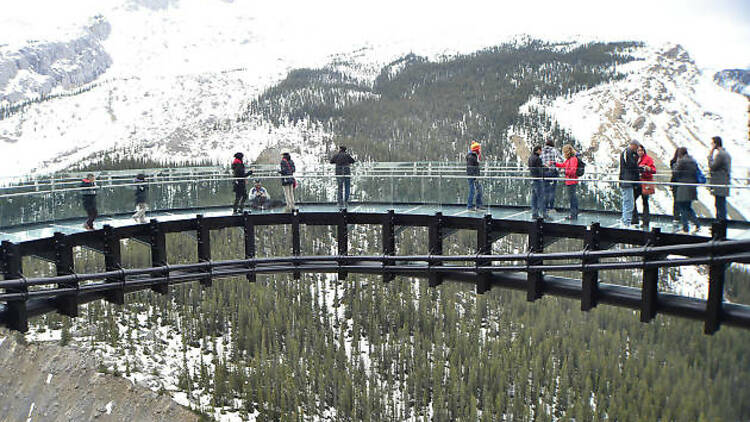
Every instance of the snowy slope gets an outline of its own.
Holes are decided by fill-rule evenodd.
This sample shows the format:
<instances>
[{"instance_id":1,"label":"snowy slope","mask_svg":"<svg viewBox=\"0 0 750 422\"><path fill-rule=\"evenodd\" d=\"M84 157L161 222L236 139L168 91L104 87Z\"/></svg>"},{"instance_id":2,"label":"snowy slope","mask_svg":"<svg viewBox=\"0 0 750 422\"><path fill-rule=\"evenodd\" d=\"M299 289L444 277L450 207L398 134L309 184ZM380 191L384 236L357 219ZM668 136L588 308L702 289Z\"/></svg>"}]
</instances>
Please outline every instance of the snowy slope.
<instances>
[{"instance_id":1,"label":"snowy slope","mask_svg":"<svg viewBox=\"0 0 750 422\"><path fill-rule=\"evenodd\" d=\"M542 101L537 99L526 105L540 107L555 118L562 127L571 131L587 153L591 154L598 165L615 170L619 164L618 155L631 138L641 142L657 161L657 167L666 170L677 146L686 146L689 152L705 170L712 136L721 136L728 151L734 157L732 172L734 183L747 184L747 180L740 179L750 177L750 166L743 159L750 151L750 144L747 139L747 115L748 101L744 96L727 91L714 82L711 74L702 72L691 59L687 51L678 45L639 48L631 53L640 59L617 69L627 75L624 79L595 87L571 96ZM746 217L750 216L750 190L735 190L728 202L740 210ZM709 209L713 209L713 199L706 189L700 189L700 199ZM671 209L671 205L660 207L665 210Z\"/></svg>"}]
</instances>

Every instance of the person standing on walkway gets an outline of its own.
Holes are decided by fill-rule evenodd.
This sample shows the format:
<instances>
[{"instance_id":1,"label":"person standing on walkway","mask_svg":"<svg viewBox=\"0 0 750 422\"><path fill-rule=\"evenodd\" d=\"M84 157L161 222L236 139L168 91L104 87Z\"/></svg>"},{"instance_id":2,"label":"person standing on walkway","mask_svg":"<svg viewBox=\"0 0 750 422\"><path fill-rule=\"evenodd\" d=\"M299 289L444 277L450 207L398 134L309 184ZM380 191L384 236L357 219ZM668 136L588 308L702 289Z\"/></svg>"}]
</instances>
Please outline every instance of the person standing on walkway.
<instances>
[{"instance_id":1,"label":"person standing on walkway","mask_svg":"<svg viewBox=\"0 0 750 422\"><path fill-rule=\"evenodd\" d=\"M479 162L481 158L481 145L475 141L470 144L470 148L466 158L467 165L466 169L466 173L468 177L469 190L467 204L467 210L476 210L482 207L483 203L482 201L483 191L482 186L479 182L480 171ZM476 200L474 199L476 194Z\"/></svg>"},{"instance_id":2,"label":"person standing on walkway","mask_svg":"<svg viewBox=\"0 0 750 422\"><path fill-rule=\"evenodd\" d=\"M637 152L638 142L632 139L626 148L622 152L620 156L620 171L619 176L622 206L622 222L625 227L630 226L632 222L632 217L634 206L634 187L636 183L640 178L638 167L638 157Z\"/></svg>"},{"instance_id":3,"label":"person standing on walkway","mask_svg":"<svg viewBox=\"0 0 750 422\"><path fill-rule=\"evenodd\" d=\"M339 152L330 159L330 163L335 165L335 172L337 183L337 203L340 208L347 208L349 202L350 192L350 178L351 172L350 167L355 161L353 157L347 152L345 146L339 146Z\"/></svg>"},{"instance_id":4,"label":"person standing on walkway","mask_svg":"<svg viewBox=\"0 0 750 422\"><path fill-rule=\"evenodd\" d=\"M533 179L532 181L531 204L532 218L536 219L543 215L543 218L548 218L546 207L546 199L544 193L543 174L544 166L540 155L542 151L542 146L535 146L528 160L528 165L530 170L530 174Z\"/></svg>"},{"instance_id":5,"label":"person standing on walkway","mask_svg":"<svg viewBox=\"0 0 750 422\"><path fill-rule=\"evenodd\" d=\"M730 192L729 188L731 173L731 157L724 148L722 140L719 136L712 137L712 148L708 156L708 163L710 171L710 185L726 185L719 187L712 187L711 190L715 198L716 218L717 221L727 221L727 213L726 200Z\"/></svg>"},{"instance_id":6,"label":"person standing on walkway","mask_svg":"<svg viewBox=\"0 0 750 422\"><path fill-rule=\"evenodd\" d=\"M643 208L642 225L647 228L650 222L649 201L649 196L655 192L655 185L648 183L634 185L634 204L632 218L632 223L637 224L639 219L636 202L640 196L642 199ZM641 182L653 182L653 176L656 171L655 165L653 159L647 153L643 145L638 145L637 152L639 159L638 164L640 179Z\"/></svg>"},{"instance_id":7,"label":"person standing on walkway","mask_svg":"<svg viewBox=\"0 0 750 422\"><path fill-rule=\"evenodd\" d=\"M279 172L282 176L281 182L286 202L286 211L291 212L295 210L294 193L294 189L297 183L293 176L293 175L296 170L295 166L290 154L287 152L283 152L280 164L280 170Z\"/></svg>"},{"instance_id":8,"label":"person standing on walkway","mask_svg":"<svg viewBox=\"0 0 750 422\"><path fill-rule=\"evenodd\" d=\"M577 174L578 164L578 159L576 156L576 152L570 143L563 146L562 151L565 161L561 163L555 162L553 161L548 163L549 166L553 166L564 169L565 181L565 186L568 194L570 205L570 213L568 217L569 220L577 220L578 212L578 202L576 188L577 190L578 178Z\"/></svg>"},{"instance_id":9,"label":"person standing on walkway","mask_svg":"<svg viewBox=\"0 0 750 422\"><path fill-rule=\"evenodd\" d=\"M555 166L549 166L548 163L553 162L564 162L564 157L554 148L555 142L551 139L547 139L544 147L541 153L541 158L542 162L545 166L543 175L545 179L543 184L544 184L545 205L547 210L553 210L555 209L554 205L555 201L557 178L559 174Z\"/></svg>"},{"instance_id":10,"label":"person standing on walkway","mask_svg":"<svg viewBox=\"0 0 750 422\"><path fill-rule=\"evenodd\" d=\"M132 217L136 222L142 223L146 223L145 215L147 208L147 199L149 186L148 186L144 173L139 173L135 179L136 186L135 195L135 203L136 207L135 212Z\"/></svg>"},{"instance_id":11,"label":"person standing on walkway","mask_svg":"<svg viewBox=\"0 0 750 422\"><path fill-rule=\"evenodd\" d=\"M677 204L677 185L671 185L670 187L672 192L673 200L673 229L676 230L679 226L679 210ZM679 147L677 147L672 158L670 161L670 166L671 174L670 183L676 183L675 174L675 167L678 160L678 155Z\"/></svg>"},{"instance_id":12,"label":"person standing on walkway","mask_svg":"<svg viewBox=\"0 0 750 422\"><path fill-rule=\"evenodd\" d=\"M94 230L94 221L98 215L96 200L97 188L94 174L90 173L83 180L80 185L81 189L82 204L87 214L88 218L83 227L87 230Z\"/></svg>"},{"instance_id":13,"label":"person standing on walkway","mask_svg":"<svg viewBox=\"0 0 750 422\"><path fill-rule=\"evenodd\" d=\"M245 178L252 174L252 170L247 170L243 161L244 153L238 152L234 154L234 159L231 166L233 177L233 188L235 195L235 200L233 206L233 214L239 214L243 212L245 202L248 196L247 191L247 187Z\"/></svg>"},{"instance_id":14,"label":"person standing on walkway","mask_svg":"<svg viewBox=\"0 0 750 422\"><path fill-rule=\"evenodd\" d=\"M698 167L697 162L688 154L686 146L678 148L678 158L673 172L677 183L683 183L691 185L677 185L676 199L683 232L689 232L689 221L694 224L693 234L697 233L700 228L700 224L696 215L692 207L692 201L697 200L697 190L696 185L698 181L697 176Z\"/></svg>"}]
</instances>

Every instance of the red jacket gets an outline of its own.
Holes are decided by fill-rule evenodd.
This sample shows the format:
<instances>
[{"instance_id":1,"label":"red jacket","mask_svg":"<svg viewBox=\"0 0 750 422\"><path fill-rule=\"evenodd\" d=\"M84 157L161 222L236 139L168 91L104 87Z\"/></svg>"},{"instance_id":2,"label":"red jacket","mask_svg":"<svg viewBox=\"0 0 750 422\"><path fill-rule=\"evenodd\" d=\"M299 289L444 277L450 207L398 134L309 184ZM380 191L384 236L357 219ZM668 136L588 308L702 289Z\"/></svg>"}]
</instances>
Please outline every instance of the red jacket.
<instances>
[{"instance_id":1,"label":"red jacket","mask_svg":"<svg viewBox=\"0 0 750 422\"><path fill-rule=\"evenodd\" d=\"M646 167L645 171L640 172L640 181L653 181L653 176L656 171L653 159L645 153L639 160L638 164L639 168L642 167Z\"/></svg>"},{"instance_id":2,"label":"red jacket","mask_svg":"<svg viewBox=\"0 0 750 422\"><path fill-rule=\"evenodd\" d=\"M578 165L578 161L577 157L573 156L564 161L563 163L554 163L556 167L560 168L564 168L565 178L570 180L565 180L565 185L573 185L578 184L577 177L576 173Z\"/></svg>"}]
</instances>

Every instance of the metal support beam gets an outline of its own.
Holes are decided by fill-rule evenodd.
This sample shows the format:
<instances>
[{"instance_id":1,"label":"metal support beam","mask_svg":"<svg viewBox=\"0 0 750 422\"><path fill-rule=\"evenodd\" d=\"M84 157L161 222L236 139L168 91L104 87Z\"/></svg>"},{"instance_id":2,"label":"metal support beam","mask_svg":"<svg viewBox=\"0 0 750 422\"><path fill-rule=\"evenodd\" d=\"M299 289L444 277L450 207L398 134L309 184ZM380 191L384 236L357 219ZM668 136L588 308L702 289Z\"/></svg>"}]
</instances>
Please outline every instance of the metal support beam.
<instances>
[{"instance_id":1,"label":"metal support beam","mask_svg":"<svg viewBox=\"0 0 750 422\"><path fill-rule=\"evenodd\" d=\"M542 218L538 218L531 224L529 232L529 253L539 253L543 252L544 246L544 222ZM544 280L542 270L529 270L527 280L527 301L534 301L542 297L542 293ZM526 260L528 265L542 265L544 260L530 257Z\"/></svg>"},{"instance_id":2,"label":"metal support beam","mask_svg":"<svg viewBox=\"0 0 750 422\"><path fill-rule=\"evenodd\" d=\"M709 288L706 306L706 318L704 324L704 333L711 335L718 331L720 327L723 312L722 308L723 302L723 294L727 264L723 263L709 265ZM727 225L725 221L720 221L712 224L712 239L716 241L726 240ZM711 255L713 258L713 251Z\"/></svg>"},{"instance_id":3,"label":"metal support beam","mask_svg":"<svg viewBox=\"0 0 750 422\"><path fill-rule=\"evenodd\" d=\"M249 213L246 210L243 214L243 222L245 259L250 259L255 258L256 254L255 231L255 227L253 219ZM246 275L246 277L249 282L256 282L256 272L251 272ZM257 266L253 263L248 264L248 268L253 269Z\"/></svg>"},{"instance_id":4,"label":"metal support beam","mask_svg":"<svg viewBox=\"0 0 750 422\"><path fill-rule=\"evenodd\" d=\"M72 244L67 236L59 232L55 232L53 236L53 240L55 255L55 264L58 275L69 275L74 274L73 248ZM59 296L55 299L57 311L61 314L73 318L78 316L78 292ZM64 288L71 288L78 289L79 285L78 281L71 281L69 282L59 283L57 287Z\"/></svg>"},{"instance_id":5,"label":"metal support beam","mask_svg":"<svg viewBox=\"0 0 750 422\"><path fill-rule=\"evenodd\" d=\"M584 270L582 273L582 284L581 311L588 311L598 304L597 298L599 286L599 275L597 270ZM601 228L599 223L595 222L587 228L584 238L584 253L600 249ZM585 256L582 260L582 265L597 263L600 260L596 258L590 258Z\"/></svg>"},{"instance_id":6,"label":"metal support beam","mask_svg":"<svg viewBox=\"0 0 750 422\"><path fill-rule=\"evenodd\" d=\"M337 250L339 256L348 256L348 214L346 209L342 209L339 214L337 225ZM338 271L338 280L346 280L348 273L344 271ZM341 261L338 263L343 264Z\"/></svg>"},{"instance_id":7,"label":"metal support beam","mask_svg":"<svg viewBox=\"0 0 750 422\"><path fill-rule=\"evenodd\" d=\"M160 227L158 221L155 219L151 219L149 223L149 241L151 248L152 267L163 266L167 264L166 247L166 236L164 232ZM169 290L169 285L168 280L151 286L151 289L156 292L162 294L168 294ZM155 272L150 275L155 278L167 276L164 272Z\"/></svg>"},{"instance_id":8,"label":"metal support beam","mask_svg":"<svg viewBox=\"0 0 750 422\"><path fill-rule=\"evenodd\" d=\"M641 313L640 318L642 322L649 322L655 317L658 310L658 290L659 268L644 268L643 273L642 290ZM646 247L660 246L661 240L661 229L657 227L652 230L648 235L646 243ZM659 259L661 257L652 253L646 252L643 257L644 262L651 260Z\"/></svg>"},{"instance_id":9,"label":"metal support beam","mask_svg":"<svg viewBox=\"0 0 750 422\"><path fill-rule=\"evenodd\" d=\"M395 256L395 238L394 225L395 215L394 210L388 210L383 219L382 230L382 248L384 256ZM395 277L393 273L385 272L383 275L383 282L391 282ZM393 265L396 263L392 260L385 261L383 265Z\"/></svg>"},{"instance_id":10,"label":"metal support beam","mask_svg":"<svg viewBox=\"0 0 750 422\"><path fill-rule=\"evenodd\" d=\"M299 257L301 248L300 235L300 219L298 210L293 210L292 215L292 254ZM301 277L301 272L296 269L293 273L293 278L298 281ZM296 262L293 266L297 267L300 265Z\"/></svg>"},{"instance_id":11,"label":"metal support beam","mask_svg":"<svg viewBox=\"0 0 750 422\"><path fill-rule=\"evenodd\" d=\"M432 218L429 225L428 244L429 242L429 255L443 255L443 232L444 226L443 217L441 212L437 212ZM436 272L430 272L428 285L431 287L436 287L443 283L443 274ZM442 262L428 263L428 267L442 266Z\"/></svg>"},{"instance_id":12,"label":"metal support beam","mask_svg":"<svg viewBox=\"0 0 750 422\"><path fill-rule=\"evenodd\" d=\"M8 241L2 241L1 249L2 263L2 270L5 280L22 279L22 257L18 245ZM8 314L7 322L10 329L24 332L28 332L28 315L25 300L11 300L6 303ZM26 285L16 288L7 288L6 293L28 293L28 289Z\"/></svg>"},{"instance_id":13,"label":"metal support beam","mask_svg":"<svg viewBox=\"0 0 750 422\"><path fill-rule=\"evenodd\" d=\"M195 220L196 226L197 252L199 262L211 262L211 250L210 229L206 224L202 215L197 215ZM200 284L205 287L211 287L212 283L212 278L209 276L199 279Z\"/></svg>"},{"instance_id":14,"label":"metal support beam","mask_svg":"<svg viewBox=\"0 0 750 422\"><path fill-rule=\"evenodd\" d=\"M492 243L491 239L492 227L492 217L488 213L480 222L477 228L477 255L489 255L491 252ZM478 272L478 277L475 290L477 294L483 294L490 290L491 273L487 271ZM486 266L490 265L491 261L487 260L476 260L476 266Z\"/></svg>"},{"instance_id":15,"label":"metal support beam","mask_svg":"<svg viewBox=\"0 0 750 422\"><path fill-rule=\"evenodd\" d=\"M114 230L111 225L103 225L105 271L112 271L121 270L121 249L120 240L116 235ZM119 288L108 291L105 297L105 301L118 305L124 305L124 293L123 284L125 280L124 274L118 276L105 278L105 282L119 284Z\"/></svg>"}]
</instances>

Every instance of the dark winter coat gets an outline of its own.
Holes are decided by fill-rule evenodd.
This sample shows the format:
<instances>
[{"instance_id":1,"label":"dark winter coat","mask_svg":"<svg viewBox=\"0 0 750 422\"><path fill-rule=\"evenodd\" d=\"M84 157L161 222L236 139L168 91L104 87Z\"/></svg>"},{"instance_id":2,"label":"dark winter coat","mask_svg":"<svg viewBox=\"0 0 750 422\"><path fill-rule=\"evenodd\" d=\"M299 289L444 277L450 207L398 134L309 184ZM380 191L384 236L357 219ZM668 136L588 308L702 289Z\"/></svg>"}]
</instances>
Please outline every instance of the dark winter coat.
<instances>
[{"instance_id":1,"label":"dark winter coat","mask_svg":"<svg viewBox=\"0 0 750 422\"><path fill-rule=\"evenodd\" d=\"M640 179L640 175L638 165L639 158L636 151L632 150L627 146L620 155L620 167L619 180L622 182L637 181ZM621 186L633 186L633 185L621 183Z\"/></svg>"},{"instance_id":2,"label":"dark winter coat","mask_svg":"<svg viewBox=\"0 0 750 422\"><path fill-rule=\"evenodd\" d=\"M280 169L279 173L283 176L290 176L288 177L282 177L281 182L282 186L293 185L295 184L295 180L292 176L296 170L293 160L282 159L280 163Z\"/></svg>"},{"instance_id":3,"label":"dark winter coat","mask_svg":"<svg viewBox=\"0 0 750 422\"><path fill-rule=\"evenodd\" d=\"M85 188L81 192L82 201L84 209L88 210L92 209L96 209L96 194L97 196L96 186L95 182L87 178L82 180L80 187Z\"/></svg>"},{"instance_id":4,"label":"dark winter coat","mask_svg":"<svg viewBox=\"0 0 750 422\"><path fill-rule=\"evenodd\" d=\"M348 152L340 151L331 158L330 161L331 164L335 164L335 175L351 175L350 167L355 161Z\"/></svg>"},{"instance_id":5,"label":"dark winter coat","mask_svg":"<svg viewBox=\"0 0 750 422\"><path fill-rule=\"evenodd\" d=\"M466 174L469 176L480 176L479 159L477 153L472 151L467 154L466 159Z\"/></svg>"},{"instance_id":6,"label":"dark winter coat","mask_svg":"<svg viewBox=\"0 0 750 422\"><path fill-rule=\"evenodd\" d=\"M236 178L242 178L238 180L234 180L234 193L246 193L246 182L245 178L252 175L252 170L246 171L245 165L241 159L235 158L231 165L233 177Z\"/></svg>"},{"instance_id":7,"label":"dark winter coat","mask_svg":"<svg viewBox=\"0 0 750 422\"><path fill-rule=\"evenodd\" d=\"M142 203L146 203L148 194L149 187L145 181L136 180L137 184L135 194L135 203L137 204Z\"/></svg>"},{"instance_id":8,"label":"dark winter coat","mask_svg":"<svg viewBox=\"0 0 750 422\"><path fill-rule=\"evenodd\" d=\"M715 185L730 185L731 165L731 157L723 148L717 151L715 156L709 156L710 184ZM711 189L713 195L721 197L729 196L729 187L716 187Z\"/></svg>"},{"instance_id":9,"label":"dark winter coat","mask_svg":"<svg viewBox=\"0 0 750 422\"><path fill-rule=\"evenodd\" d=\"M696 161L691 156L686 154L676 162L675 166L673 169L673 178L676 183L697 183L697 176L696 176L698 167ZM696 186L677 186L676 193L676 202L689 202L697 199L697 191Z\"/></svg>"},{"instance_id":10,"label":"dark winter coat","mask_svg":"<svg viewBox=\"0 0 750 422\"><path fill-rule=\"evenodd\" d=\"M539 178L543 177L544 172L544 168L541 157L538 154L532 153L528 160L528 165L530 169L530 173L532 177Z\"/></svg>"}]
</instances>

